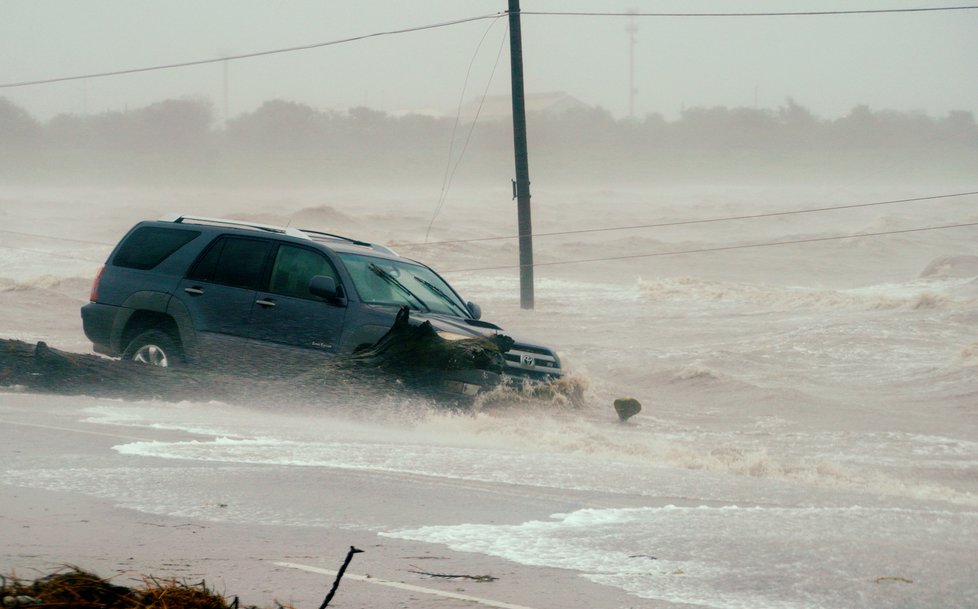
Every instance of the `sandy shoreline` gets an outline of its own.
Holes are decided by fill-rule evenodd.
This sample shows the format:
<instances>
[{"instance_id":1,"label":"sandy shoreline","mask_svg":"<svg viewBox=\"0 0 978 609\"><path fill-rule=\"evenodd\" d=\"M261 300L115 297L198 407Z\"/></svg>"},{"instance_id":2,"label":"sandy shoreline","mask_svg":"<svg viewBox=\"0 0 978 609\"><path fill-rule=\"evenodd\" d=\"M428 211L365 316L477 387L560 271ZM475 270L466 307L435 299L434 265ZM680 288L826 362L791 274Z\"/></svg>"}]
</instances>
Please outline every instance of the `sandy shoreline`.
<instances>
[{"instance_id":1,"label":"sandy shoreline","mask_svg":"<svg viewBox=\"0 0 978 609\"><path fill-rule=\"evenodd\" d=\"M329 571L339 568L351 544L365 551L356 555L331 607L440 607L513 606L543 609L562 607L642 607L654 605L613 588L597 585L568 570L527 567L488 556L450 551L443 547L379 536L382 521L396 524L393 528L437 523L474 522L517 523L581 506L581 498L565 492L531 496L519 490L395 475L304 468L298 478L276 467L221 467L219 475L227 487L214 489L213 518L173 516L134 510L101 496L99 488L58 490L11 483L5 475L0 496L0 573L33 579L67 564L90 570L121 585L135 585L145 575L196 582L204 579L213 590L240 598L242 603L273 607L276 601L301 608L318 607L334 578L282 563ZM84 407L96 401L89 398L44 397L0 392L0 444L6 471L41 476L74 468L114 470L125 467L134 477L159 467L174 468L173 461L119 454L111 446L135 440L171 440L191 434L153 429L134 430L85 421ZM287 517L268 525L235 521L235 505L220 503L223 496L236 503L268 501L274 510L276 494L283 504L320 502L322 512L347 523L310 527L287 523ZM208 463L176 463L185 469L187 486L210 480ZM489 575L499 579L490 582L432 577L410 571L444 574ZM452 596L475 597L489 602L482 603ZM396 588L381 582L407 584Z\"/></svg>"}]
</instances>

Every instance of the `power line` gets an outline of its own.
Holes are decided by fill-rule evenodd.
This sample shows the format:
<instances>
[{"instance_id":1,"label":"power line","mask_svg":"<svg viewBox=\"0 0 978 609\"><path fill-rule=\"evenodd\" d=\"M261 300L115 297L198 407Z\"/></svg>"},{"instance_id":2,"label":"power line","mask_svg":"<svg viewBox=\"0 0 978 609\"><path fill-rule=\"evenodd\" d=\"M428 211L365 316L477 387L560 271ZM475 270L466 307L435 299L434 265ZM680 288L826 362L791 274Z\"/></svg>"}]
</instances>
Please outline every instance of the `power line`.
<instances>
[{"instance_id":1,"label":"power line","mask_svg":"<svg viewBox=\"0 0 978 609\"><path fill-rule=\"evenodd\" d=\"M336 40L214 58L70 76L8 83L0 83L0 89L31 86L78 80L116 76L196 66L315 49L374 38L448 27L486 19L496 19L506 16L508 10L494 13L420 26L378 32ZM728 18L737 17L775 17L913 13L978 10L978 4L964 6L850 10L759 12L740 13L722 12L701 13L635 12L573 12L551 11L521 11L521 15L536 16L609 17L644 17L677 18L718 17Z\"/></svg>"},{"instance_id":2,"label":"power line","mask_svg":"<svg viewBox=\"0 0 978 609\"><path fill-rule=\"evenodd\" d=\"M967 223L897 230L867 233L790 240L694 249L607 257L546 262L537 262L533 266L553 266L597 262L601 262L689 254L697 254L766 247L812 243L910 233L978 226L978 222ZM445 270L439 272L446 273L454 273L511 269L521 268L518 265L505 265L500 266Z\"/></svg>"},{"instance_id":3,"label":"power line","mask_svg":"<svg viewBox=\"0 0 978 609\"><path fill-rule=\"evenodd\" d=\"M5 249L43 255L66 260L72 260L84 262L90 262L98 264L104 262L104 259L100 260L76 256L68 255L60 253L29 248L25 248L5 245L0 245L0 248Z\"/></svg>"},{"instance_id":4,"label":"power line","mask_svg":"<svg viewBox=\"0 0 978 609\"><path fill-rule=\"evenodd\" d=\"M396 35L453 26L486 19L497 19L505 16L505 11L491 14L478 16L439 23L374 33L330 41L292 47L269 50L215 58L112 71L38 80L0 84L0 89L38 85L94 78L99 78L203 65L235 60L248 59L264 56L302 51L359 41L371 38Z\"/></svg>"},{"instance_id":5,"label":"power line","mask_svg":"<svg viewBox=\"0 0 978 609\"><path fill-rule=\"evenodd\" d=\"M978 226L978 222L955 224L866 233L778 241L673 251L595 258L545 262L537 262L533 266L552 266L656 257L676 255L706 253L776 246L812 243L921 232ZM39 254L60 258L80 261L100 263L102 260L73 256L29 248L1 245L0 248ZM521 265L502 265L498 266L443 270L442 273L454 273L496 270L518 269ZM45 238L55 240L85 243L95 245L112 245L95 242L0 230L4 233ZM909 199L904 201L926 200L927 198Z\"/></svg>"},{"instance_id":6,"label":"power line","mask_svg":"<svg viewBox=\"0 0 978 609\"><path fill-rule=\"evenodd\" d=\"M426 242L434 223L444 206L454 177L463 159L480 116L499 62L506 39L505 35L501 40L497 55L478 106L469 126L464 143L457 159L453 157L456 135L461 119L465 94L474 63L485 40L495 24L493 21L487 29L479 43L468 66L459 99L448 152L448 158L440 195L425 234Z\"/></svg>"},{"instance_id":7,"label":"power line","mask_svg":"<svg viewBox=\"0 0 978 609\"><path fill-rule=\"evenodd\" d=\"M0 229L0 233L35 238L42 238L51 240L60 241L102 246L113 247L114 244L89 240L42 235L30 233Z\"/></svg>"},{"instance_id":8,"label":"power line","mask_svg":"<svg viewBox=\"0 0 978 609\"><path fill-rule=\"evenodd\" d=\"M623 226L538 233L534 233L533 237L564 236L578 234L668 227L756 219L871 207L954 198L978 195L978 191L962 192L882 201L784 211L677 221ZM430 242L394 243L397 248L404 248L479 242L512 239L517 239L518 235L488 237ZM45 235L0 229L0 234L4 234L109 247L114 247L113 243ZM10 249L21 249L8 246L1 246Z\"/></svg>"},{"instance_id":9,"label":"power line","mask_svg":"<svg viewBox=\"0 0 978 609\"><path fill-rule=\"evenodd\" d=\"M934 200L967 196L978 195L978 191L965 192L874 202L853 204L777 212L772 212L735 216L731 216L635 225L537 233L533 233L533 237L567 236L577 234L670 227L699 224L765 218L870 207ZM432 242L399 243L395 245L400 248L479 242L512 239L517 239L518 235L508 235L458 240L451 240Z\"/></svg>"},{"instance_id":10,"label":"power line","mask_svg":"<svg viewBox=\"0 0 978 609\"><path fill-rule=\"evenodd\" d=\"M978 4L969 6L933 7L908 8L838 10L830 11L796 11L736 13L728 12L694 13L670 12L575 12L553 11L520 11L523 16L561 16L584 17L640 17L685 18L710 17L717 18L752 17L779 17L885 14L974 10L978 9Z\"/></svg>"}]
</instances>

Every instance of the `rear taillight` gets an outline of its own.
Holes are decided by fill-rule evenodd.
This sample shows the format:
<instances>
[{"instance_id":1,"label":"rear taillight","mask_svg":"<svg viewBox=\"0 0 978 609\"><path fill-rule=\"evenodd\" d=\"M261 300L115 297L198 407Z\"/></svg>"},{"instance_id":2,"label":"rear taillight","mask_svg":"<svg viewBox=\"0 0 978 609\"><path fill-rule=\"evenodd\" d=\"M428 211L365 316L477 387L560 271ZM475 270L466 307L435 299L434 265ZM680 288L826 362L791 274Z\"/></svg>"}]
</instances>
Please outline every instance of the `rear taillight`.
<instances>
[{"instance_id":1,"label":"rear taillight","mask_svg":"<svg viewBox=\"0 0 978 609\"><path fill-rule=\"evenodd\" d=\"M98 302L98 289L100 280L105 267L103 263L99 268L94 279L91 290L90 295L90 302Z\"/></svg>"}]
</instances>

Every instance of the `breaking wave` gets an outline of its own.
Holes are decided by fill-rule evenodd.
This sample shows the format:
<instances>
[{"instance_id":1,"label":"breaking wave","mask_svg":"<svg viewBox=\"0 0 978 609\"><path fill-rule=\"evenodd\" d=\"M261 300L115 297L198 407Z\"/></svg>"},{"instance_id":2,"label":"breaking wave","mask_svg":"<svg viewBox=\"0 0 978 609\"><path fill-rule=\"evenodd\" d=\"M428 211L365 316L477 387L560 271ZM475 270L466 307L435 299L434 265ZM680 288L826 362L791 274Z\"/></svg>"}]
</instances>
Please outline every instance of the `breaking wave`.
<instances>
[{"instance_id":1,"label":"breaking wave","mask_svg":"<svg viewBox=\"0 0 978 609\"><path fill-rule=\"evenodd\" d=\"M887 285L841 290L790 287L784 288L714 281L690 277L678 277L652 280L638 280L638 287L643 298L650 300L690 300L700 302L761 305L765 308L830 310L837 309L878 310L901 309L913 310L941 308L956 300L941 292L946 287L925 282L903 285Z\"/></svg>"},{"instance_id":2,"label":"breaking wave","mask_svg":"<svg viewBox=\"0 0 978 609\"><path fill-rule=\"evenodd\" d=\"M85 279L78 277L65 278L45 274L29 279L20 281L6 278L0 278L0 292L15 292L39 289L44 290L58 289L67 286L74 287L81 282L91 283L91 279Z\"/></svg>"},{"instance_id":3,"label":"breaking wave","mask_svg":"<svg viewBox=\"0 0 978 609\"><path fill-rule=\"evenodd\" d=\"M957 256L944 256L937 258L930 262L920 274L921 278L973 277L978 277L978 256L962 255Z\"/></svg>"}]
</instances>

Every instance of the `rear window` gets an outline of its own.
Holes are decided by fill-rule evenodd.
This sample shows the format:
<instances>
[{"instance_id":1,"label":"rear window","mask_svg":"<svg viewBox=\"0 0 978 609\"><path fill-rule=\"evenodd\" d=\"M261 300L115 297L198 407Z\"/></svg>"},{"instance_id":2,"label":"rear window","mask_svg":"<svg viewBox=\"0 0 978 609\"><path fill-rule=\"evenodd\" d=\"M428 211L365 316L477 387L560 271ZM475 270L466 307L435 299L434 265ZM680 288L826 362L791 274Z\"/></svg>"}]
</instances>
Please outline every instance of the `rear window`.
<instances>
[{"instance_id":1,"label":"rear window","mask_svg":"<svg viewBox=\"0 0 978 609\"><path fill-rule=\"evenodd\" d=\"M180 229L156 227L141 227L132 232L122 245L113 259L112 263L116 266L141 270L148 270L155 267L172 254L201 234L199 231Z\"/></svg>"}]
</instances>

